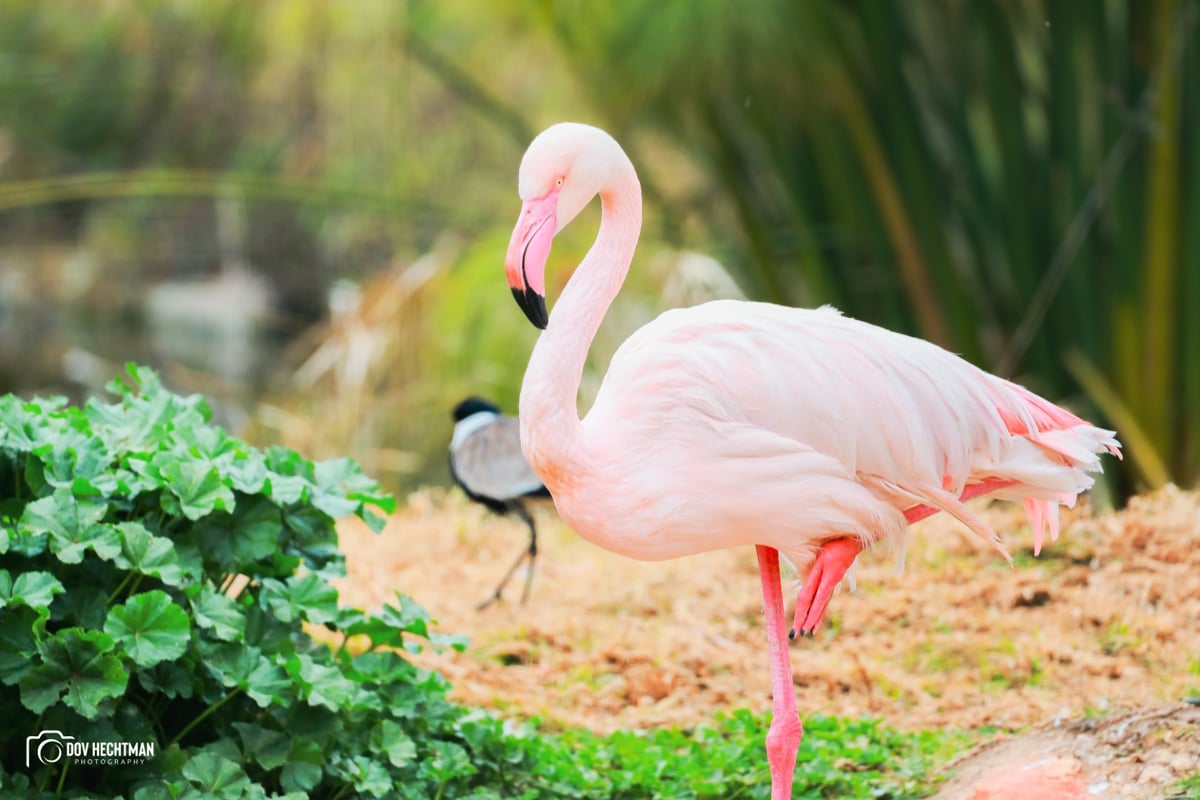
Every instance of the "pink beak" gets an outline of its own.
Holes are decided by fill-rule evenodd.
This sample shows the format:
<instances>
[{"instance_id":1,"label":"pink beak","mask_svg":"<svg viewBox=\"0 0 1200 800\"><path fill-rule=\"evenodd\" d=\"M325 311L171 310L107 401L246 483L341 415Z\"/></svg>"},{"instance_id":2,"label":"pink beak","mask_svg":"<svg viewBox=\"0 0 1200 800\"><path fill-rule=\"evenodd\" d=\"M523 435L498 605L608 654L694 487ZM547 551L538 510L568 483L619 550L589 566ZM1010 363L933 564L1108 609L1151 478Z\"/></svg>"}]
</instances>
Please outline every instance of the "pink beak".
<instances>
[{"instance_id":1,"label":"pink beak","mask_svg":"<svg viewBox=\"0 0 1200 800\"><path fill-rule=\"evenodd\" d=\"M518 304L532 324L539 329L545 329L548 323L548 315L545 302L545 268L556 228L558 190L556 189L542 197L524 202L506 254L505 269L509 285Z\"/></svg>"}]
</instances>

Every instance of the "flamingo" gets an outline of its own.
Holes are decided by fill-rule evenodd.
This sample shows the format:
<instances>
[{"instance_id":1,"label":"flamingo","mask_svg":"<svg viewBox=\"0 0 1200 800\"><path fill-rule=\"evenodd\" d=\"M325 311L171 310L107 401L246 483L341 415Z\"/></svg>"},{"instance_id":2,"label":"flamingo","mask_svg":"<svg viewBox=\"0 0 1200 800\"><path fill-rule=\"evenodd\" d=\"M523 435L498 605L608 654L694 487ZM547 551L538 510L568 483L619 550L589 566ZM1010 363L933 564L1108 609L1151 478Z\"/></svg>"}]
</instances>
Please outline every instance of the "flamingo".
<instances>
[{"instance_id":1,"label":"flamingo","mask_svg":"<svg viewBox=\"0 0 1200 800\"><path fill-rule=\"evenodd\" d=\"M903 546L907 524L940 511L951 514L1010 560L1002 542L963 502L981 494L1023 502L1038 553L1047 528L1052 539L1058 535L1058 509L1092 486L1103 451L1120 454L1114 431L1102 430L1022 387L992 375L928 342L848 318L830 306L807 310L751 301L721 300L667 311L632 334L616 351L589 412L580 420L576 400L587 351L630 266L641 228L641 188L632 162L611 135L591 126L560 122L534 138L520 165L518 189L523 205L505 257L506 278L517 302L540 333L528 363L519 400L520 431L525 458L551 493L561 518L579 535L599 546L635 559L660 560L737 546L754 545L760 573L774 713L765 740L774 800L789 799L802 729L796 707L787 640L797 632L811 636L821 624L834 590L862 550L884 539ZM603 212L597 238L547 315L544 270L554 236L598 194ZM791 632L786 628L780 573L780 553L805 577L799 588Z\"/></svg>"},{"instance_id":2,"label":"flamingo","mask_svg":"<svg viewBox=\"0 0 1200 800\"><path fill-rule=\"evenodd\" d=\"M503 590L521 564L529 560L521 600L522 606L528 600L537 556L537 529L533 518L524 504L525 499L549 497L546 488L528 466L522 455L517 419L502 414L495 404L477 397L468 397L456 405L453 411L455 426L449 449L450 470L453 479L469 498L500 515L514 513L529 527L530 545L520 553L489 598L478 605L476 610L482 610L501 598Z\"/></svg>"}]
</instances>

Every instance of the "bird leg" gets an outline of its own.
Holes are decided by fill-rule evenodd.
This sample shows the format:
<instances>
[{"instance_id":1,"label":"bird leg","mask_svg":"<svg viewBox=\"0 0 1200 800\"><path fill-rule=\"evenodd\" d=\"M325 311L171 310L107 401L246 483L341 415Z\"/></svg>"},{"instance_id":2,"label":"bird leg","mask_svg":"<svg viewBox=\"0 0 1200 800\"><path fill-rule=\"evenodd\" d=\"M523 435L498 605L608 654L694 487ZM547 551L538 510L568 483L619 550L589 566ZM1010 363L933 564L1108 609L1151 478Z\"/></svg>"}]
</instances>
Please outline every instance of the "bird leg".
<instances>
[{"instance_id":1,"label":"bird leg","mask_svg":"<svg viewBox=\"0 0 1200 800\"><path fill-rule=\"evenodd\" d=\"M794 639L797 633L811 637L822 621L834 591L855 559L865 549L862 541L855 537L843 537L827 541L819 550L797 596L793 625L789 633L789 639ZM989 478L979 482L966 486L959 497L962 502L1014 485L1014 481L1000 478ZM935 514L940 509L927 505L917 505L904 510L906 524L911 524Z\"/></svg>"},{"instance_id":2,"label":"bird leg","mask_svg":"<svg viewBox=\"0 0 1200 800\"><path fill-rule=\"evenodd\" d=\"M476 610L482 611L497 601L501 599L503 590L517 569L529 556L528 550L522 550L516 559L510 567L492 594L485 600L476 606Z\"/></svg>"},{"instance_id":3,"label":"bird leg","mask_svg":"<svg viewBox=\"0 0 1200 800\"><path fill-rule=\"evenodd\" d=\"M766 739L766 751L772 779L772 800L790 800L797 752L803 733L796 706L789 651L784 633L785 618L779 567L779 554L776 549L760 545L756 549L762 587L773 698L773 717Z\"/></svg>"},{"instance_id":4,"label":"bird leg","mask_svg":"<svg viewBox=\"0 0 1200 800\"><path fill-rule=\"evenodd\" d=\"M503 590L518 568L528 559L529 564L521 600L521 605L525 605L530 593L537 553L537 532L533 519L523 505L515 504L512 509L528 526L530 530L530 543L527 549L523 550L507 571L492 595L476 607L477 611L482 611L501 598Z\"/></svg>"},{"instance_id":5,"label":"bird leg","mask_svg":"<svg viewBox=\"0 0 1200 800\"><path fill-rule=\"evenodd\" d=\"M537 554L537 530L532 517L522 504L515 506L516 512L528 525L530 532L530 543L527 551L529 564L520 602L522 606L527 602L530 594Z\"/></svg>"}]
</instances>

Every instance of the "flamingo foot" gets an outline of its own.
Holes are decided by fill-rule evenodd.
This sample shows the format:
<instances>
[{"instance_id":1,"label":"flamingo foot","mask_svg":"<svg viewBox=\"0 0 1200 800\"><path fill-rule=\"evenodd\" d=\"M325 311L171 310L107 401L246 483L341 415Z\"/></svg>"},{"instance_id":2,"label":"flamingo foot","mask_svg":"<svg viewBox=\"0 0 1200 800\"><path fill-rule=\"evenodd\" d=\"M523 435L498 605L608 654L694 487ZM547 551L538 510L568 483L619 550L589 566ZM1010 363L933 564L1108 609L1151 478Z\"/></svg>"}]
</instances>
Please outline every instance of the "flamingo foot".
<instances>
[{"instance_id":1,"label":"flamingo foot","mask_svg":"<svg viewBox=\"0 0 1200 800\"><path fill-rule=\"evenodd\" d=\"M851 537L843 537L826 542L818 552L798 594L792 628L789 632L789 639L794 639L797 633L811 638L822 622L835 589L857 557L864 549L861 540Z\"/></svg>"}]
</instances>

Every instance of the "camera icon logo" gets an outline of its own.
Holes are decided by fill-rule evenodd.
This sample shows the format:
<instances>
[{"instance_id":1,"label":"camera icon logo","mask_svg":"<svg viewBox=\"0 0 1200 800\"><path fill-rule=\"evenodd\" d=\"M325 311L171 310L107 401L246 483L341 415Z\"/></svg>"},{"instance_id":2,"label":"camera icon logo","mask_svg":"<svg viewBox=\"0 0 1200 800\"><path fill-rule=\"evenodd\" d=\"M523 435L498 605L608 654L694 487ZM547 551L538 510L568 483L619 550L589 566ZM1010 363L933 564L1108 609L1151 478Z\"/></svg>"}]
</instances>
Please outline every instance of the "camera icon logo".
<instances>
[{"instance_id":1,"label":"camera icon logo","mask_svg":"<svg viewBox=\"0 0 1200 800\"><path fill-rule=\"evenodd\" d=\"M26 768L32 767L35 762L44 765L51 765L59 762L66 753L66 741L75 741L75 737L67 735L57 730L43 730L38 735L26 737Z\"/></svg>"}]
</instances>

